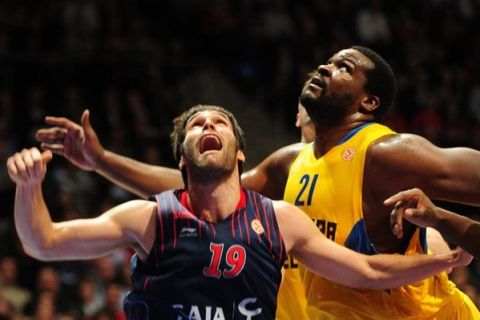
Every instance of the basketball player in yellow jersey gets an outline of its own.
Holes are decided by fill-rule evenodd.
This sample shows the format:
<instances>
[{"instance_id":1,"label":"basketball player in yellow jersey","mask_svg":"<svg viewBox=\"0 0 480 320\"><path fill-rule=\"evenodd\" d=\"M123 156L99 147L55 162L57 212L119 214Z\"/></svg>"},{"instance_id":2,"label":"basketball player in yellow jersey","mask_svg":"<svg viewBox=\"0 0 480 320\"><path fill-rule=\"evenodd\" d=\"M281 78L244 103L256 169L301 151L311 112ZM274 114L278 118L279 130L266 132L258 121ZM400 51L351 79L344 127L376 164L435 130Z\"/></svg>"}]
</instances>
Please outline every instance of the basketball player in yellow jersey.
<instances>
[{"instance_id":1,"label":"basketball player in yellow jersey","mask_svg":"<svg viewBox=\"0 0 480 320\"><path fill-rule=\"evenodd\" d=\"M462 165L462 155L467 157L465 164L472 174L477 166L474 162L480 158L478 152L465 149L439 149L419 137L398 135L387 127L374 123L381 101L389 105L394 93L395 81L391 70L378 55L366 48L356 47L335 54L326 65L319 66L317 75L311 78L310 83L302 93L300 100L316 125L316 138L314 144L304 146L290 167L284 199L302 208L317 224L326 236L339 243L363 253L374 254L384 251L412 254L427 253L425 230L408 227L408 236L392 242L393 234L382 231L388 223L387 209L381 206L383 196L387 196L400 186L422 185L436 191L436 195L442 197L449 195L442 190L454 189L455 179L445 185L436 176L451 173L447 171ZM385 291L355 290L330 282L305 270L303 282L307 295L307 315L313 319L478 319L480 314L472 302L449 281L445 273L412 285ZM472 187L479 182L478 174L463 183ZM469 203L476 203L471 190L465 189L470 195L461 199ZM442 164L423 151L443 158L446 163ZM421 175L426 181L415 178L415 174ZM457 193L450 200L461 195ZM421 146L425 150L415 150ZM371 93L378 92L378 96Z\"/></svg>"},{"instance_id":2,"label":"basketball player in yellow jersey","mask_svg":"<svg viewBox=\"0 0 480 320\"><path fill-rule=\"evenodd\" d=\"M480 205L480 152L464 148L441 149L417 135L397 134L385 126L375 123L393 102L396 84L392 69L378 54L364 47L353 47L336 53L326 64L319 66L317 74L310 79L300 98L315 125L316 133L315 141L307 145L295 145L283 148L271 155L258 166L244 174L242 181L245 186L261 186L262 192L278 192L278 185L286 185L284 199L302 208L314 221L327 237L355 250L366 253L391 252L406 254L421 254L427 252L424 229L419 229L411 225L404 225L404 236L400 239L388 231L390 208L383 205L383 199L401 190L419 186L434 198L476 205ZM303 279L307 298L307 313L310 319L480 319L480 314L469 298L457 289L444 273L421 282L387 291L355 290L329 282L307 271Z\"/></svg>"},{"instance_id":3,"label":"basketball player in yellow jersey","mask_svg":"<svg viewBox=\"0 0 480 320\"><path fill-rule=\"evenodd\" d=\"M277 298L277 305L276 320L283 320L294 319L303 320L307 320L306 308L307 302L301 276L299 272L299 263L291 256L287 256L287 260L284 264L283 277ZM301 129L301 136L300 141L303 143L308 143L313 141L315 137L315 127L302 104L298 103L298 113L297 111L295 126Z\"/></svg>"},{"instance_id":4,"label":"basketball player in yellow jersey","mask_svg":"<svg viewBox=\"0 0 480 320\"><path fill-rule=\"evenodd\" d=\"M329 238L362 251L365 247L374 252L402 253L423 252L423 231L410 224L403 224L403 238L397 238L389 229L391 207L382 205L385 199L402 190L419 187L432 198L480 206L480 152L466 148L439 148L420 136L409 134L396 134L385 128L370 122L378 122L394 100L395 78L390 66L376 53L364 47L352 47L338 52L326 63L319 66L316 73L308 82L301 95L301 101L315 125L315 142L307 145L300 143L285 147L273 153L257 166L242 175L242 185L275 199L282 198L288 181L285 197L311 213L318 226ZM479 319L480 315L469 299L447 282L444 274L412 286L386 291L351 290L345 287L334 287L313 274L307 274L305 282L308 299L308 313L312 319ZM113 153L103 148L89 122L89 113L85 112L80 125L63 118L47 118L47 122L57 127L40 130L36 135L43 147L64 156L82 169L94 171L137 194L146 196L183 185L180 172L169 168L148 165ZM351 176L330 173L338 166L347 166L349 162L352 166ZM293 304L285 307L289 314L288 319L300 319L301 314ZM345 195L344 188L352 188L353 193ZM323 206L336 209L324 213ZM324 163L324 175L317 172Z\"/></svg>"}]
</instances>

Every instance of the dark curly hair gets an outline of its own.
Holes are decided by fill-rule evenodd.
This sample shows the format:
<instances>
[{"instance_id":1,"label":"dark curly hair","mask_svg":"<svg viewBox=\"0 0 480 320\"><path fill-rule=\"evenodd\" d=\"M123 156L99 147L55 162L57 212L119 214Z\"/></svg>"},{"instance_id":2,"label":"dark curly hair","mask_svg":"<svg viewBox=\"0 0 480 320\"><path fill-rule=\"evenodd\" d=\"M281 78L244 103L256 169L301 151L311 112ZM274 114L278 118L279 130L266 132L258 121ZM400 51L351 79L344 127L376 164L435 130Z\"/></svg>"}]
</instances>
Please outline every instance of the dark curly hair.
<instances>
[{"instance_id":1,"label":"dark curly hair","mask_svg":"<svg viewBox=\"0 0 480 320\"><path fill-rule=\"evenodd\" d=\"M195 114L204 111L214 111L225 115L231 123L233 127L233 131L236 141L237 148L245 152L246 146L243 129L242 130L233 114L224 108L219 106L209 105L195 105L181 114L173 120L173 129L170 135L171 145L173 150L173 154L176 160L179 161L183 153L182 146L186 133L185 129L188 122ZM183 180L186 186L188 181L185 169L181 168ZM243 171L243 162L239 160L239 169L240 175Z\"/></svg>"},{"instance_id":2,"label":"dark curly hair","mask_svg":"<svg viewBox=\"0 0 480 320\"><path fill-rule=\"evenodd\" d=\"M373 68L366 71L366 77L365 90L370 93L379 97L380 101L380 107L375 110L374 113L376 119L381 119L384 114L389 110L395 99L397 87L396 77L390 65L376 52L369 48L361 46L353 46L350 48L360 52L373 62L374 66Z\"/></svg>"}]
</instances>

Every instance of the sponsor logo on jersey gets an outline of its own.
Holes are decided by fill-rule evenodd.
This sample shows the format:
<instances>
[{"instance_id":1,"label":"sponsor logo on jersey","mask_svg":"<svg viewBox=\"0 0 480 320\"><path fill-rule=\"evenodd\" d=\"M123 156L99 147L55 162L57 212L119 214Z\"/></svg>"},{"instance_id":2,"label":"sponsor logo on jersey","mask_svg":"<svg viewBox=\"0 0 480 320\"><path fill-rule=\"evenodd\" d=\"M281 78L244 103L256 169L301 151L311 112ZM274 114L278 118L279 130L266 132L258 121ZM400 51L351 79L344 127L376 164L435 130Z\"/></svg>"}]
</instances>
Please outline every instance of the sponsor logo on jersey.
<instances>
[{"instance_id":1,"label":"sponsor logo on jersey","mask_svg":"<svg viewBox=\"0 0 480 320\"><path fill-rule=\"evenodd\" d=\"M348 147L348 148L344 150L343 155L342 154L343 159L347 161L352 160L356 152L356 149L353 147Z\"/></svg>"},{"instance_id":2,"label":"sponsor logo on jersey","mask_svg":"<svg viewBox=\"0 0 480 320\"><path fill-rule=\"evenodd\" d=\"M180 304L175 304L171 306L178 313L177 320L227 320L225 314L224 307L216 306L205 306L195 305L187 306ZM232 314L239 313L245 317L244 320L255 320L257 316L262 314L262 308L254 306L258 298L254 297L248 297L239 302L238 304L232 312Z\"/></svg>"},{"instance_id":3,"label":"sponsor logo on jersey","mask_svg":"<svg viewBox=\"0 0 480 320\"><path fill-rule=\"evenodd\" d=\"M195 228L183 227L181 230L180 234L180 238L184 238L197 237L197 229Z\"/></svg>"},{"instance_id":4,"label":"sponsor logo on jersey","mask_svg":"<svg viewBox=\"0 0 480 320\"><path fill-rule=\"evenodd\" d=\"M251 223L251 228L252 226L253 231L259 235L263 234L264 233L264 229L261 223L258 219L253 219Z\"/></svg>"}]
</instances>

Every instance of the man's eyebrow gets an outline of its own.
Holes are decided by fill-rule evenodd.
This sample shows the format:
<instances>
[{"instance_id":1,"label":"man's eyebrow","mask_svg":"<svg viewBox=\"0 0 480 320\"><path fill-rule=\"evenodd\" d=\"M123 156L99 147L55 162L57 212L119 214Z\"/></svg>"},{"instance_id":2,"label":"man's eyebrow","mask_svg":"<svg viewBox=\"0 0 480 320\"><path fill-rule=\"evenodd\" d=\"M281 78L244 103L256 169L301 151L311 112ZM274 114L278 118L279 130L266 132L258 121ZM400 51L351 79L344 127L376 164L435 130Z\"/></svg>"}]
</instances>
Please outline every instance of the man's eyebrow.
<instances>
[{"instance_id":1,"label":"man's eyebrow","mask_svg":"<svg viewBox=\"0 0 480 320\"><path fill-rule=\"evenodd\" d=\"M343 59L352 63L356 66L357 65L361 64L361 60L356 56L350 53L345 53L342 57Z\"/></svg>"},{"instance_id":2,"label":"man's eyebrow","mask_svg":"<svg viewBox=\"0 0 480 320\"><path fill-rule=\"evenodd\" d=\"M335 55L328 59L327 64L332 63L332 62L342 60L347 61L351 63L355 66L359 65L361 62L358 57L350 53L341 53L343 54Z\"/></svg>"}]
</instances>

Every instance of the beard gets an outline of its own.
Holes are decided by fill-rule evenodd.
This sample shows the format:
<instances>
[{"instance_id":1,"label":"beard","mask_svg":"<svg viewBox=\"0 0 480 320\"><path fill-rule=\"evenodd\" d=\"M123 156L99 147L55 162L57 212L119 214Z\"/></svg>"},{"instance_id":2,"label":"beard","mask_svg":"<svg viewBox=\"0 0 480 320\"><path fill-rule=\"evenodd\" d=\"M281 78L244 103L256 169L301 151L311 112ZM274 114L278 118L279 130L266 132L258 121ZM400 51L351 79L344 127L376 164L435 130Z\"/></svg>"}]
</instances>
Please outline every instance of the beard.
<instances>
[{"instance_id":1,"label":"beard","mask_svg":"<svg viewBox=\"0 0 480 320\"><path fill-rule=\"evenodd\" d=\"M303 92L299 99L300 103L304 106L308 114L315 124L319 126L334 126L340 124L348 114L349 107L355 102L351 94L346 94L342 95L334 94L330 96L327 96L322 93L319 97L313 96L305 92Z\"/></svg>"},{"instance_id":2,"label":"beard","mask_svg":"<svg viewBox=\"0 0 480 320\"><path fill-rule=\"evenodd\" d=\"M227 179L235 169L236 161L236 151L234 152L225 152L222 158L214 161L211 161L207 159L195 159L194 155L187 152L184 154L186 166L186 170L188 173L188 178L189 182L195 181L195 183L203 184L205 185L219 182Z\"/></svg>"}]
</instances>

